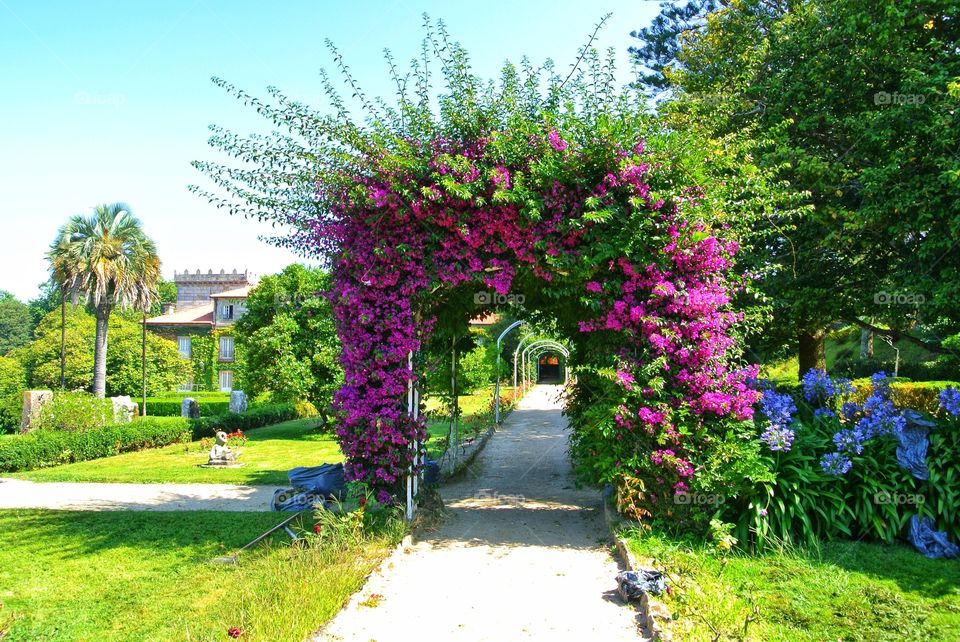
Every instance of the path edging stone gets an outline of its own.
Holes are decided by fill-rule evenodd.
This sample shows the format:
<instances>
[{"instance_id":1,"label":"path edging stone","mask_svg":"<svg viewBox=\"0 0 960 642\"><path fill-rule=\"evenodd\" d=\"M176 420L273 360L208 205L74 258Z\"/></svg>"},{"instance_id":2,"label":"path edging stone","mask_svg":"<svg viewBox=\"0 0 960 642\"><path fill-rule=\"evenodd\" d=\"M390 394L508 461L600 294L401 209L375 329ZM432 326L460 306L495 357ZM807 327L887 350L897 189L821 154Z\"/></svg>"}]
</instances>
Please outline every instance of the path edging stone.
<instances>
[{"instance_id":1,"label":"path edging stone","mask_svg":"<svg viewBox=\"0 0 960 642\"><path fill-rule=\"evenodd\" d=\"M672 635L667 626L672 620L668 609L665 605L644 593L640 600L640 621L643 626L647 639L656 642L672 642ZM629 549L626 540L618 535L618 530L627 523L611 504L610 497L603 497L604 517L611 535L617 555L626 570L635 572L643 566ZM648 568L653 566L653 561L649 559Z\"/></svg>"}]
</instances>

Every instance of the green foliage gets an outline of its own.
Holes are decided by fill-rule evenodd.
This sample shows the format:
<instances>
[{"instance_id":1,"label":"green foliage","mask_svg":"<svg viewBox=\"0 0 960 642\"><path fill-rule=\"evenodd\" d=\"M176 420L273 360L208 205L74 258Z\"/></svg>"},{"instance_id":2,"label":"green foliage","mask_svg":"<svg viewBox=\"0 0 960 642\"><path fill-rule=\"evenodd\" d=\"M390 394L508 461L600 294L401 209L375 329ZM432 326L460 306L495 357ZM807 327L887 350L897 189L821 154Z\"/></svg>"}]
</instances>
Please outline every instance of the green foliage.
<instances>
[{"instance_id":1,"label":"green foliage","mask_svg":"<svg viewBox=\"0 0 960 642\"><path fill-rule=\"evenodd\" d=\"M324 411L330 405L333 393L342 383L342 372L338 361L340 348L328 301L320 294L329 288L329 276L324 270L292 263L277 274L264 277L250 293L247 303L247 312L236 322L235 331L244 356L243 387L251 397L266 394L274 401L309 400Z\"/></svg>"},{"instance_id":2,"label":"green foliage","mask_svg":"<svg viewBox=\"0 0 960 642\"><path fill-rule=\"evenodd\" d=\"M686 642L757 641L820 642L831 640L850 642L871 642L875 640L953 640L960 631L960 597L954 589L960 581L960 563L954 560L928 560L908 546L836 541L809 548L780 545L775 551L751 556L736 550L722 555L711 545L686 537L672 537L660 531L645 533L633 531L626 533L627 544L639 559L653 559L655 565L666 569L671 592L657 598L674 618L669 626L674 639Z\"/></svg>"},{"instance_id":3,"label":"green foliage","mask_svg":"<svg viewBox=\"0 0 960 642\"><path fill-rule=\"evenodd\" d=\"M9 356L0 356L0 433L17 430L20 425L22 409L22 396L26 386L26 373L21 363L16 359Z\"/></svg>"},{"instance_id":4,"label":"green foliage","mask_svg":"<svg viewBox=\"0 0 960 642\"><path fill-rule=\"evenodd\" d=\"M56 391L52 400L42 406L36 420L35 426L36 430L53 430L73 432L81 432L99 429L105 425L113 422L111 401L104 399L99 399L89 393L81 391Z\"/></svg>"},{"instance_id":5,"label":"green foliage","mask_svg":"<svg viewBox=\"0 0 960 642\"><path fill-rule=\"evenodd\" d=\"M25 345L29 342L33 326L33 320L28 305L21 302L8 292L0 290L0 355L4 355L11 350Z\"/></svg>"},{"instance_id":6,"label":"green foliage","mask_svg":"<svg viewBox=\"0 0 960 642\"><path fill-rule=\"evenodd\" d=\"M182 407L182 398L153 398L147 397L147 410L149 416L180 416ZM201 417L223 414L229 412L229 400L218 400L215 398L211 400L205 400L201 398L197 398L197 402L200 412Z\"/></svg>"},{"instance_id":7,"label":"green foliage","mask_svg":"<svg viewBox=\"0 0 960 642\"><path fill-rule=\"evenodd\" d=\"M190 440L190 426L187 420L179 418L143 418L128 424L108 426L96 430L70 431L37 430L23 435L0 440L0 472L14 472L112 456L120 453L166 445Z\"/></svg>"},{"instance_id":8,"label":"green foliage","mask_svg":"<svg viewBox=\"0 0 960 642\"><path fill-rule=\"evenodd\" d=\"M192 421L192 431L193 439L198 439L214 436L218 431L233 432L237 430L245 431L294 419L306 418L306 414L317 409L303 404L285 403L275 403L254 407L243 413L229 413L213 416L200 418Z\"/></svg>"},{"instance_id":9,"label":"green foliage","mask_svg":"<svg viewBox=\"0 0 960 642\"><path fill-rule=\"evenodd\" d=\"M130 321L118 315L110 319L110 337L107 354L107 392L108 396L129 395L135 398L141 394L142 332L139 322ZM88 391L92 386L95 319L81 308L68 306L66 315L65 360L65 387L69 390L83 389ZM47 314L37 326L34 340L25 348L24 360L28 373L28 381L32 387L58 389L60 381L60 312L58 308ZM190 372L190 364L180 358L176 344L172 341L148 332L147 337L147 394L155 394L175 388Z\"/></svg>"},{"instance_id":10,"label":"green foliage","mask_svg":"<svg viewBox=\"0 0 960 642\"><path fill-rule=\"evenodd\" d=\"M468 394L487 386L493 382L495 373L495 363L491 358L490 351L487 346L478 346L472 350L468 352L460 359L458 383L461 394Z\"/></svg>"},{"instance_id":11,"label":"green foliage","mask_svg":"<svg viewBox=\"0 0 960 642\"><path fill-rule=\"evenodd\" d=\"M771 3L760 0L733 3L697 0L665 3L652 26L635 34L644 43L633 51L648 71L641 80L651 91L669 90L672 98L659 106L663 115L674 127L700 129L716 137L734 136L753 148L757 164L788 182L785 189L803 194L806 206L801 217L772 209L760 223L744 263L761 274L760 288L770 300L773 319L763 343L775 346L790 342L792 333L823 328L837 319L872 321L904 333L914 333L917 320L937 330L931 344L957 331L960 257L953 244L960 227L960 202L954 197L960 162L955 143L960 136L960 121L954 117L960 62L954 52L956 36L951 3L917 0L897 4L870 0L819 0L797 3ZM896 296L907 296L907 303L896 303Z\"/></svg>"}]
</instances>

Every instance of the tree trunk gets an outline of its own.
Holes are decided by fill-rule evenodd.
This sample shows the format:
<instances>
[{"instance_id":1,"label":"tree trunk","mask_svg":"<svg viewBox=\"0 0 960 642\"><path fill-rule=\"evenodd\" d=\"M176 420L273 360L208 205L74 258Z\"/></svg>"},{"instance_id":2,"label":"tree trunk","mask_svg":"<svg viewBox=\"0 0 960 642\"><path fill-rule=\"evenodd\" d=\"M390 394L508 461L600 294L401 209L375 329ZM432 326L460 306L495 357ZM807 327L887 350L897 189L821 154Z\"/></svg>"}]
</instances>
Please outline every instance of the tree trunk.
<instances>
[{"instance_id":1,"label":"tree trunk","mask_svg":"<svg viewBox=\"0 0 960 642\"><path fill-rule=\"evenodd\" d=\"M96 308L96 332L94 361L93 394L99 398L105 398L108 322L113 305L102 304Z\"/></svg>"},{"instance_id":2,"label":"tree trunk","mask_svg":"<svg viewBox=\"0 0 960 642\"><path fill-rule=\"evenodd\" d=\"M825 345L825 341L826 331L822 329L811 332L801 332L798 337L799 343L799 370L798 377L802 377L805 373L811 369L826 370Z\"/></svg>"},{"instance_id":3,"label":"tree trunk","mask_svg":"<svg viewBox=\"0 0 960 642\"><path fill-rule=\"evenodd\" d=\"M864 328L861 328L860 345L860 360L871 359L874 357L874 332Z\"/></svg>"}]
</instances>

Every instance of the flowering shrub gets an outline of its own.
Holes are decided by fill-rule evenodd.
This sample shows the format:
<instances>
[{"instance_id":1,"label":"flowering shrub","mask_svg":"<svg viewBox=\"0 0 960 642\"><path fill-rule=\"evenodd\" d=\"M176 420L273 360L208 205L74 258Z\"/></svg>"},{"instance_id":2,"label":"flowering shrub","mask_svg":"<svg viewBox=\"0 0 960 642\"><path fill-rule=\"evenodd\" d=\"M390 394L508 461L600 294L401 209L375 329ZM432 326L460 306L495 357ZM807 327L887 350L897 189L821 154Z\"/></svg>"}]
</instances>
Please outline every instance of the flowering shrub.
<instances>
[{"instance_id":1,"label":"flowering shrub","mask_svg":"<svg viewBox=\"0 0 960 642\"><path fill-rule=\"evenodd\" d=\"M345 456L347 478L368 483L378 502L387 502L399 490L427 435L423 418L407 415L409 387L422 387L425 357L446 348L470 317L491 310L474 302L475 291L523 292L529 309L553 315L584 368L568 411L574 429L573 454L593 480L613 481L626 474L644 476L651 501L688 486L715 453L731 429L750 420L759 393L746 384L757 372L741 363L740 337L743 314L733 310L732 299L745 285L731 275L738 234L728 223L745 226L764 209L750 204L763 198L764 172L743 172L739 152L708 154L637 107L641 96L614 86L611 63L584 49L583 67L566 79L529 67L507 67L495 92L471 72L463 49L428 22L424 51L436 53L446 87L437 102L430 94L432 64L414 67L409 85L397 75L397 104L367 100L335 51L340 70L368 113L364 125L351 120L332 83L325 86L335 114L318 113L273 91L274 106L221 82L217 83L290 132L276 135L270 145L217 130L212 143L257 168L249 172L203 162L196 164L237 199L227 204L216 192L204 194L236 211L288 225L294 234L277 242L327 262L333 271L329 298L342 348L344 383L334 397L338 438Z\"/></svg>"}]
</instances>

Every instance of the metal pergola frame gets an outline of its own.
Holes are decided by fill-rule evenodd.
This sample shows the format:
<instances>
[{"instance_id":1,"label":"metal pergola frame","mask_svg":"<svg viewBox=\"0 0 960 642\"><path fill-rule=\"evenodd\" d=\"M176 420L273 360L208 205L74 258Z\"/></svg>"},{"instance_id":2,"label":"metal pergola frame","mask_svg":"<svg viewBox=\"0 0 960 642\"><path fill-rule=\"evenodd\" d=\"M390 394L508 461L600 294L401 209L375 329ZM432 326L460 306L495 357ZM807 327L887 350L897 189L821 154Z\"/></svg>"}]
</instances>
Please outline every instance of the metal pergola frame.
<instances>
[{"instance_id":1,"label":"metal pergola frame","mask_svg":"<svg viewBox=\"0 0 960 642\"><path fill-rule=\"evenodd\" d=\"M523 374L523 388L526 389L526 377L528 364L527 357L531 350L540 346L547 346L560 352L564 356L565 360L569 361L569 350L564 346L555 340L550 339L537 340L525 347L520 355L521 367L521 371ZM516 367L517 361L515 352L514 389L516 392L517 380L517 374ZM565 368L565 382L566 380L566 366Z\"/></svg>"}]
</instances>

